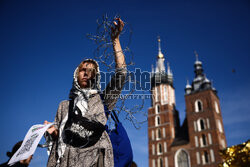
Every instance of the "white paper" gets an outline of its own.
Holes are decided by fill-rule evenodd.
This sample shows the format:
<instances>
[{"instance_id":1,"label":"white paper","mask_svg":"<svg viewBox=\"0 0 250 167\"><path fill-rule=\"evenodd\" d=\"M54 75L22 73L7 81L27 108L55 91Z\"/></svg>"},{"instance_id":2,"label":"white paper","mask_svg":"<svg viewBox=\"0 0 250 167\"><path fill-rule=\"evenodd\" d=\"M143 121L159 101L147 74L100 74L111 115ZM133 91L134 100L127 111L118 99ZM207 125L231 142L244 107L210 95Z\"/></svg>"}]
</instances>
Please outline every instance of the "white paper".
<instances>
[{"instance_id":1,"label":"white paper","mask_svg":"<svg viewBox=\"0 0 250 167\"><path fill-rule=\"evenodd\" d=\"M33 155L41 139L48 128L54 124L55 123L52 123L50 124L45 125L41 124L33 125L29 130L26 135L21 146L12 157L8 163L8 164L12 165L17 162L21 160L25 160L26 159L30 156Z\"/></svg>"}]
</instances>

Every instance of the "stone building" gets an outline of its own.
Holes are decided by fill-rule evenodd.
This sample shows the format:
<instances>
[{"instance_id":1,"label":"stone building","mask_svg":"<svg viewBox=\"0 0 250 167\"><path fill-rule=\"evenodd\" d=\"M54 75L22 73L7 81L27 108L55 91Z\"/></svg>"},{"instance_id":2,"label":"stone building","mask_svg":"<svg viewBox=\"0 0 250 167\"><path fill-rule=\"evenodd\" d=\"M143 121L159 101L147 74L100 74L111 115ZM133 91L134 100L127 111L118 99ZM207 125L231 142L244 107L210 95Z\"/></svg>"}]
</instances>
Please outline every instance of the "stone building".
<instances>
[{"instance_id":1,"label":"stone building","mask_svg":"<svg viewBox=\"0 0 250 167\"><path fill-rule=\"evenodd\" d=\"M175 91L173 81L173 74L168 63L166 70L164 56L161 51L160 40L158 38L159 48L156 66L157 67L152 69L151 83L152 103L151 107L148 110L148 139L149 161L149 167L196 167L200 166L204 167L208 166L210 167L217 166L222 160L219 154L219 150L224 148L227 146L222 119L219 99L216 90L210 81L203 72L202 62L198 60L198 56L196 52L196 60L194 64L194 68L195 76L191 85L187 82L185 90L186 116L181 126L180 123L179 114L175 104Z\"/></svg>"}]
</instances>

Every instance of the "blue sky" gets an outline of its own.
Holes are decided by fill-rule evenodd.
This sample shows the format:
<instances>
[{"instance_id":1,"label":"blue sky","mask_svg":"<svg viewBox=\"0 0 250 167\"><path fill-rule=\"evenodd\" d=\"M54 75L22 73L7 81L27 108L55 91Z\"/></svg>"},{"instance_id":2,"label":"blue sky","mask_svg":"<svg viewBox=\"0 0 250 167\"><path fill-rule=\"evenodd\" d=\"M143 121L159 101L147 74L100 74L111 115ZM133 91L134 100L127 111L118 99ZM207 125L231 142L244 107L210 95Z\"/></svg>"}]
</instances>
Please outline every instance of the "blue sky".
<instances>
[{"instance_id":1,"label":"blue sky","mask_svg":"<svg viewBox=\"0 0 250 167\"><path fill-rule=\"evenodd\" d=\"M186 84L186 79L192 80L194 76L193 69L195 58L193 51L197 51L202 62L207 77L212 80L220 99L225 131L228 145L240 144L250 138L249 132L250 108L249 104L250 96L249 61L250 51L250 3L244 0L234 1L229 0L225 1L200 1L196 0L186 1L78 1L47 1L29 1L1 0L0 5L0 69L1 81L0 85L1 99L0 103L1 111L0 124L1 128L0 163L7 161L6 154L18 140L23 139L30 126L41 123L45 120L53 121L60 100L68 99L68 94L71 87L73 71L83 58L92 58L96 45L85 37L87 33L94 33L96 29L96 19L106 13L111 17L118 13L128 23L133 31L130 49L133 50L135 66L145 71L151 71L151 64L155 65L157 53L157 36L161 35L162 45L162 51L170 65L174 75L174 84L176 92L176 104L182 120L185 116L184 88ZM140 166L148 166L147 133L147 124L145 123L140 130L136 130L129 122L125 121L125 125L132 142L135 162ZM38 148L30 166L41 167L45 166L47 159L46 150ZM125 48L126 33L121 38L122 44ZM149 99L145 105L145 112L150 105Z\"/></svg>"}]
</instances>

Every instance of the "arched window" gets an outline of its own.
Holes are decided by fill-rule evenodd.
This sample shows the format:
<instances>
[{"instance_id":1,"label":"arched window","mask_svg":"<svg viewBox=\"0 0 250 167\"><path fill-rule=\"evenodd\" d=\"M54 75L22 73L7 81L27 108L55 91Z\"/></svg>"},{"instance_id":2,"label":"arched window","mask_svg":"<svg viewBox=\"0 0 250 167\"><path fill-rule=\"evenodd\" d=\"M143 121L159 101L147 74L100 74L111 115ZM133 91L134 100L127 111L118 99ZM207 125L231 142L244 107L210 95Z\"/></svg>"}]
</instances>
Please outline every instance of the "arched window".
<instances>
[{"instance_id":1,"label":"arched window","mask_svg":"<svg viewBox=\"0 0 250 167\"><path fill-rule=\"evenodd\" d=\"M162 154L162 147L161 143L158 143L157 148L157 152L158 154Z\"/></svg>"},{"instance_id":2,"label":"arched window","mask_svg":"<svg viewBox=\"0 0 250 167\"><path fill-rule=\"evenodd\" d=\"M161 129L159 127L156 131L156 132L157 137L156 135L157 139L160 139L161 137Z\"/></svg>"},{"instance_id":3,"label":"arched window","mask_svg":"<svg viewBox=\"0 0 250 167\"><path fill-rule=\"evenodd\" d=\"M196 100L195 103L195 112L199 112L203 110L203 108L202 101L200 100Z\"/></svg>"},{"instance_id":4,"label":"arched window","mask_svg":"<svg viewBox=\"0 0 250 167\"><path fill-rule=\"evenodd\" d=\"M205 120L201 118L200 117L197 121L198 127L198 131L201 131L206 129L205 122Z\"/></svg>"},{"instance_id":5,"label":"arched window","mask_svg":"<svg viewBox=\"0 0 250 167\"><path fill-rule=\"evenodd\" d=\"M204 159L206 164L209 163L209 156L207 152L208 151L204 151Z\"/></svg>"},{"instance_id":6,"label":"arched window","mask_svg":"<svg viewBox=\"0 0 250 167\"><path fill-rule=\"evenodd\" d=\"M162 158L158 158L158 163L157 167L163 167L163 162Z\"/></svg>"},{"instance_id":7,"label":"arched window","mask_svg":"<svg viewBox=\"0 0 250 167\"><path fill-rule=\"evenodd\" d=\"M155 107L155 114L159 114L160 110L160 106L157 104Z\"/></svg>"},{"instance_id":8,"label":"arched window","mask_svg":"<svg viewBox=\"0 0 250 167\"><path fill-rule=\"evenodd\" d=\"M218 114L219 113L219 109L218 104L215 100L215 110Z\"/></svg>"},{"instance_id":9,"label":"arched window","mask_svg":"<svg viewBox=\"0 0 250 167\"><path fill-rule=\"evenodd\" d=\"M157 117L157 122L159 126L161 124L160 117Z\"/></svg>"},{"instance_id":10,"label":"arched window","mask_svg":"<svg viewBox=\"0 0 250 167\"><path fill-rule=\"evenodd\" d=\"M181 149L177 151L175 155L175 167L190 167L189 156L187 152L185 150Z\"/></svg>"},{"instance_id":11,"label":"arched window","mask_svg":"<svg viewBox=\"0 0 250 167\"><path fill-rule=\"evenodd\" d=\"M205 128L204 122L201 118L200 123L201 130L204 130Z\"/></svg>"},{"instance_id":12,"label":"arched window","mask_svg":"<svg viewBox=\"0 0 250 167\"><path fill-rule=\"evenodd\" d=\"M202 136L202 145L205 146L207 145L207 142L206 137L203 133Z\"/></svg>"},{"instance_id":13,"label":"arched window","mask_svg":"<svg viewBox=\"0 0 250 167\"><path fill-rule=\"evenodd\" d=\"M156 116L155 119L155 126L157 126L161 124L160 117L161 116Z\"/></svg>"}]
</instances>

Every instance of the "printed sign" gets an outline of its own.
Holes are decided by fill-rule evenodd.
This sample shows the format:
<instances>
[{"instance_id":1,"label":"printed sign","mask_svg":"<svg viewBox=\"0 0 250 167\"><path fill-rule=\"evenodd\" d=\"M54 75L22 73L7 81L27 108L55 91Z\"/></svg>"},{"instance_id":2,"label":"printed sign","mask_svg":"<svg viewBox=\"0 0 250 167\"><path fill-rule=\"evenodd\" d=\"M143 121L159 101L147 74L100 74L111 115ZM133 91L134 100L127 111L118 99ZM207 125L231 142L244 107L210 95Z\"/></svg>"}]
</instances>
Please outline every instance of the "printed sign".
<instances>
[{"instance_id":1,"label":"printed sign","mask_svg":"<svg viewBox=\"0 0 250 167\"><path fill-rule=\"evenodd\" d=\"M17 151L12 157L8 163L8 165L12 165L21 160L25 160L26 159L30 156L33 155L43 135L49 127L53 125L55 123L50 123L52 124L44 125L40 124L34 125L30 128L25 137L21 146Z\"/></svg>"}]
</instances>

